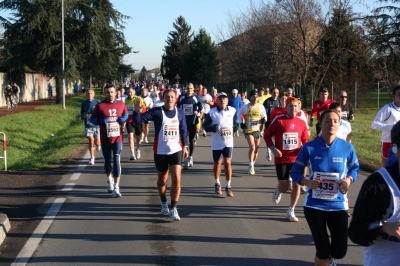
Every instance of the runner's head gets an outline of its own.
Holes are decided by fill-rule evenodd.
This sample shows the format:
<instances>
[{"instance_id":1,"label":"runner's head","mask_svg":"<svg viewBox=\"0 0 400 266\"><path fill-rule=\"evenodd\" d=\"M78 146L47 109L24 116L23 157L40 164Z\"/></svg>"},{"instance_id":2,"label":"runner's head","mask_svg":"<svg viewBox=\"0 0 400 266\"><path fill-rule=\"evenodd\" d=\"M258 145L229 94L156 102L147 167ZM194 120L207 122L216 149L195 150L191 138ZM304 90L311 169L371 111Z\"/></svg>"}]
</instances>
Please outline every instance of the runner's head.
<instances>
[{"instance_id":1,"label":"runner's head","mask_svg":"<svg viewBox=\"0 0 400 266\"><path fill-rule=\"evenodd\" d=\"M335 110L340 116L341 118L342 116L342 111L341 104L338 102L334 102L329 105L329 109Z\"/></svg>"},{"instance_id":2,"label":"runner's head","mask_svg":"<svg viewBox=\"0 0 400 266\"><path fill-rule=\"evenodd\" d=\"M192 83L188 83L187 87L186 88L186 92L187 96L192 96L194 93L194 85Z\"/></svg>"},{"instance_id":3,"label":"runner's head","mask_svg":"<svg viewBox=\"0 0 400 266\"><path fill-rule=\"evenodd\" d=\"M254 105L257 101L258 96L258 92L254 90L252 90L251 92L250 90L249 98L251 105Z\"/></svg>"},{"instance_id":4,"label":"runner's head","mask_svg":"<svg viewBox=\"0 0 400 266\"><path fill-rule=\"evenodd\" d=\"M288 97L286 101L286 111L289 116L293 118L294 117L295 117L300 110L299 105L299 100L297 98L293 97Z\"/></svg>"},{"instance_id":5,"label":"runner's head","mask_svg":"<svg viewBox=\"0 0 400 266\"><path fill-rule=\"evenodd\" d=\"M245 93L241 93L241 98L242 100L246 99L246 94Z\"/></svg>"},{"instance_id":6,"label":"runner's head","mask_svg":"<svg viewBox=\"0 0 400 266\"><path fill-rule=\"evenodd\" d=\"M225 110L228 104L228 97L226 93L222 92L218 94L217 101L219 109L224 110Z\"/></svg>"},{"instance_id":7,"label":"runner's head","mask_svg":"<svg viewBox=\"0 0 400 266\"><path fill-rule=\"evenodd\" d=\"M110 84L107 84L105 88L106 97L106 101L107 100L111 102L112 102L116 99L115 98L116 93L114 85Z\"/></svg>"},{"instance_id":8,"label":"runner's head","mask_svg":"<svg viewBox=\"0 0 400 266\"><path fill-rule=\"evenodd\" d=\"M260 96L263 96L265 94L265 90L262 86L259 92Z\"/></svg>"},{"instance_id":9,"label":"runner's head","mask_svg":"<svg viewBox=\"0 0 400 266\"><path fill-rule=\"evenodd\" d=\"M121 95L121 90L117 90L116 93L116 98L119 99L120 98L122 94Z\"/></svg>"},{"instance_id":10,"label":"runner's head","mask_svg":"<svg viewBox=\"0 0 400 266\"><path fill-rule=\"evenodd\" d=\"M135 96L136 92L131 86L128 90L128 95L131 100L134 96Z\"/></svg>"},{"instance_id":11,"label":"runner's head","mask_svg":"<svg viewBox=\"0 0 400 266\"><path fill-rule=\"evenodd\" d=\"M324 102L328 99L329 93L327 88L325 87L321 87L319 90L319 94L318 92L321 101Z\"/></svg>"},{"instance_id":12,"label":"runner's head","mask_svg":"<svg viewBox=\"0 0 400 266\"><path fill-rule=\"evenodd\" d=\"M142 91L142 97L147 97L148 95L148 88L143 88Z\"/></svg>"},{"instance_id":13,"label":"runner's head","mask_svg":"<svg viewBox=\"0 0 400 266\"><path fill-rule=\"evenodd\" d=\"M392 97L394 104L398 107L400 107L400 86L396 86L395 88L394 86L392 93Z\"/></svg>"},{"instance_id":14,"label":"runner's head","mask_svg":"<svg viewBox=\"0 0 400 266\"><path fill-rule=\"evenodd\" d=\"M321 115L319 123L321 127L321 132L322 136L328 137L331 136L336 136L336 134L340 124L340 115L335 111L337 110L329 109L325 111L324 111Z\"/></svg>"},{"instance_id":15,"label":"runner's head","mask_svg":"<svg viewBox=\"0 0 400 266\"><path fill-rule=\"evenodd\" d=\"M281 107L285 108L286 106L286 101L288 97L288 96L287 92L284 92L280 98L279 100L280 100Z\"/></svg>"},{"instance_id":16,"label":"runner's head","mask_svg":"<svg viewBox=\"0 0 400 266\"><path fill-rule=\"evenodd\" d=\"M202 93L204 96L207 95L207 88L205 87L203 87L202 86L200 83L200 88L201 86L202 88Z\"/></svg>"},{"instance_id":17,"label":"runner's head","mask_svg":"<svg viewBox=\"0 0 400 266\"><path fill-rule=\"evenodd\" d=\"M92 101L95 95L95 93L93 89L89 88L86 92L86 96L87 100L91 101L91 99Z\"/></svg>"},{"instance_id":18,"label":"runner's head","mask_svg":"<svg viewBox=\"0 0 400 266\"><path fill-rule=\"evenodd\" d=\"M270 94L270 90L267 86L265 89L265 94Z\"/></svg>"},{"instance_id":19,"label":"runner's head","mask_svg":"<svg viewBox=\"0 0 400 266\"><path fill-rule=\"evenodd\" d=\"M235 99L236 98L238 94L238 90L237 89L233 89L232 91L232 95Z\"/></svg>"},{"instance_id":20,"label":"runner's head","mask_svg":"<svg viewBox=\"0 0 400 266\"><path fill-rule=\"evenodd\" d=\"M274 99L277 99L279 95L279 89L276 87L272 89L271 97Z\"/></svg>"},{"instance_id":21,"label":"runner's head","mask_svg":"<svg viewBox=\"0 0 400 266\"><path fill-rule=\"evenodd\" d=\"M347 101L347 92L343 90L341 90L340 92L339 90L338 96L338 100L341 105L345 105Z\"/></svg>"},{"instance_id":22,"label":"runner's head","mask_svg":"<svg viewBox=\"0 0 400 266\"><path fill-rule=\"evenodd\" d=\"M176 98L177 96L176 91L169 89L165 91L164 90L163 97L164 107L168 110L173 110L173 109L175 106Z\"/></svg>"}]
</instances>

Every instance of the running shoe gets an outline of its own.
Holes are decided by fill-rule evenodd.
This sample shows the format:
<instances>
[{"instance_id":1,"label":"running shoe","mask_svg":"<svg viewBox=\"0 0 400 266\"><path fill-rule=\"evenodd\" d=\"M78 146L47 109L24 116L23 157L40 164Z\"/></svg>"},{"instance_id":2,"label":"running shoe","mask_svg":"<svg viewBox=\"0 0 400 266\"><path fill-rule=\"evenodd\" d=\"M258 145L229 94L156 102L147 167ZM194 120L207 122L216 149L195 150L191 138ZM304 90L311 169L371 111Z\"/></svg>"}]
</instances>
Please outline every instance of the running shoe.
<instances>
[{"instance_id":1,"label":"running shoe","mask_svg":"<svg viewBox=\"0 0 400 266\"><path fill-rule=\"evenodd\" d=\"M161 213L162 215L167 216L169 215L169 210L167 201L166 203L164 203L161 201L160 200L161 208Z\"/></svg>"},{"instance_id":2,"label":"running shoe","mask_svg":"<svg viewBox=\"0 0 400 266\"><path fill-rule=\"evenodd\" d=\"M139 149L136 149L136 155L137 159L140 159L141 158L141 154Z\"/></svg>"},{"instance_id":3,"label":"running shoe","mask_svg":"<svg viewBox=\"0 0 400 266\"><path fill-rule=\"evenodd\" d=\"M92 158L90 159L88 164L90 165L94 165L95 161L95 158Z\"/></svg>"},{"instance_id":4,"label":"running shoe","mask_svg":"<svg viewBox=\"0 0 400 266\"><path fill-rule=\"evenodd\" d=\"M206 131L204 129L203 131L203 137L206 137L207 135Z\"/></svg>"},{"instance_id":5,"label":"running shoe","mask_svg":"<svg viewBox=\"0 0 400 266\"><path fill-rule=\"evenodd\" d=\"M215 186L215 193L219 195L222 194L221 185L218 183L216 183Z\"/></svg>"},{"instance_id":6,"label":"running shoe","mask_svg":"<svg viewBox=\"0 0 400 266\"><path fill-rule=\"evenodd\" d=\"M292 190L293 186L292 178L289 177L288 182L288 190Z\"/></svg>"},{"instance_id":7,"label":"running shoe","mask_svg":"<svg viewBox=\"0 0 400 266\"><path fill-rule=\"evenodd\" d=\"M282 193L279 192L277 188L273 194L273 199L274 203L278 204L279 203L281 199Z\"/></svg>"},{"instance_id":8,"label":"running shoe","mask_svg":"<svg viewBox=\"0 0 400 266\"><path fill-rule=\"evenodd\" d=\"M189 167L193 167L193 157L191 156L190 155L188 165Z\"/></svg>"},{"instance_id":9,"label":"running shoe","mask_svg":"<svg viewBox=\"0 0 400 266\"><path fill-rule=\"evenodd\" d=\"M337 266L337 262L336 259L335 259L331 257L330 257L328 261L328 266Z\"/></svg>"},{"instance_id":10,"label":"running shoe","mask_svg":"<svg viewBox=\"0 0 400 266\"><path fill-rule=\"evenodd\" d=\"M301 188L301 192L302 192L306 193L307 191L307 186L306 185L302 185Z\"/></svg>"},{"instance_id":11,"label":"running shoe","mask_svg":"<svg viewBox=\"0 0 400 266\"><path fill-rule=\"evenodd\" d=\"M233 197L234 196L232 190L230 186L229 187L225 187L226 196L229 197Z\"/></svg>"},{"instance_id":12,"label":"running shoe","mask_svg":"<svg viewBox=\"0 0 400 266\"><path fill-rule=\"evenodd\" d=\"M184 169L188 169L189 165L189 158L185 159L183 163L183 167Z\"/></svg>"},{"instance_id":13,"label":"running shoe","mask_svg":"<svg viewBox=\"0 0 400 266\"><path fill-rule=\"evenodd\" d=\"M113 191L112 192L112 197L121 197L122 196L120 192L119 187L115 187Z\"/></svg>"},{"instance_id":14,"label":"running shoe","mask_svg":"<svg viewBox=\"0 0 400 266\"><path fill-rule=\"evenodd\" d=\"M180 221L180 217L179 215L176 207L172 208L171 209L169 212L169 215L173 221Z\"/></svg>"},{"instance_id":15,"label":"running shoe","mask_svg":"<svg viewBox=\"0 0 400 266\"><path fill-rule=\"evenodd\" d=\"M114 188L114 182L113 178L111 178L111 182L109 181L107 181L107 191L110 193L112 193Z\"/></svg>"},{"instance_id":16,"label":"running shoe","mask_svg":"<svg viewBox=\"0 0 400 266\"><path fill-rule=\"evenodd\" d=\"M267 149L266 158L268 161L271 161L272 159L271 151L268 147Z\"/></svg>"},{"instance_id":17,"label":"running shoe","mask_svg":"<svg viewBox=\"0 0 400 266\"><path fill-rule=\"evenodd\" d=\"M140 142L143 142L144 140L144 134L141 134L141 137Z\"/></svg>"},{"instance_id":18,"label":"running shoe","mask_svg":"<svg viewBox=\"0 0 400 266\"><path fill-rule=\"evenodd\" d=\"M146 136L144 140L146 144L147 142L148 144L148 138Z\"/></svg>"},{"instance_id":19,"label":"running shoe","mask_svg":"<svg viewBox=\"0 0 400 266\"><path fill-rule=\"evenodd\" d=\"M135 154L134 156L133 154L130 158L130 161L136 160Z\"/></svg>"},{"instance_id":20,"label":"running shoe","mask_svg":"<svg viewBox=\"0 0 400 266\"><path fill-rule=\"evenodd\" d=\"M96 146L96 151L99 152L101 151L101 146Z\"/></svg>"},{"instance_id":21,"label":"running shoe","mask_svg":"<svg viewBox=\"0 0 400 266\"><path fill-rule=\"evenodd\" d=\"M249 166L249 174L251 175L255 175L255 173L254 166Z\"/></svg>"},{"instance_id":22,"label":"running shoe","mask_svg":"<svg viewBox=\"0 0 400 266\"><path fill-rule=\"evenodd\" d=\"M287 214L286 219L290 221L291 222L297 222L299 221L297 217L296 217L293 209L291 208L289 208L287 212Z\"/></svg>"}]
</instances>

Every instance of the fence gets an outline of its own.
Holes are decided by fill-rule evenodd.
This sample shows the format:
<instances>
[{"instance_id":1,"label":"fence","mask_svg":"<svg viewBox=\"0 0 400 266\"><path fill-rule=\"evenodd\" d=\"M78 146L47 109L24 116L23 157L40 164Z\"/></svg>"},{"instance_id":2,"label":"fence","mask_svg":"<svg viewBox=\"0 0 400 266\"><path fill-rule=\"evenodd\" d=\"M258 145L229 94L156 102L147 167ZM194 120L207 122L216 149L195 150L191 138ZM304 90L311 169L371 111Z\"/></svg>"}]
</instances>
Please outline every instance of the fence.
<instances>
[{"instance_id":1,"label":"fence","mask_svg":"<svg viewBox=\"0 0 400 266\"><path fill-rule=\"evenodd\" d=\"M21 90L20 95L20 102L26 102L31 101L48 98L48 82L53 86L53 95L54 97L56 92L55 89L55 78L50 78L42 74L32 73L25 73L20 84L17 83ZM2 92L4 89L7 85L12 85L10 79L6 73L0 73L0 84L2 84ZM0 107L6 106L6 101L3 91L0 97Z\"/></svg>"}]
</instances>

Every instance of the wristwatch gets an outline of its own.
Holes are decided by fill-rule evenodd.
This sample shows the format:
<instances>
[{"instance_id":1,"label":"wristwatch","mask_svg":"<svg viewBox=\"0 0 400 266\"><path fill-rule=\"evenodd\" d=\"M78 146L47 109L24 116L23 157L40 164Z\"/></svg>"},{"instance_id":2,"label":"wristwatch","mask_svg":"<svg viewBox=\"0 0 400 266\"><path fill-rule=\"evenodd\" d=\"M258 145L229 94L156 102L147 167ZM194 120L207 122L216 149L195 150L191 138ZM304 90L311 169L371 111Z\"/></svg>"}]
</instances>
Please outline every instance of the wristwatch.
<instances>
[{"instance_id":1,"label":"wristwatch","mask_svg":"<svg viewBox=\"0 0 400 266\"><path fill-rule=\"evenodd\" d=\"M381 221L375 221L369 224L368 228L369 230L380 229L382 228L384 222L380 220Z\"/></svg>"}]
</instances>

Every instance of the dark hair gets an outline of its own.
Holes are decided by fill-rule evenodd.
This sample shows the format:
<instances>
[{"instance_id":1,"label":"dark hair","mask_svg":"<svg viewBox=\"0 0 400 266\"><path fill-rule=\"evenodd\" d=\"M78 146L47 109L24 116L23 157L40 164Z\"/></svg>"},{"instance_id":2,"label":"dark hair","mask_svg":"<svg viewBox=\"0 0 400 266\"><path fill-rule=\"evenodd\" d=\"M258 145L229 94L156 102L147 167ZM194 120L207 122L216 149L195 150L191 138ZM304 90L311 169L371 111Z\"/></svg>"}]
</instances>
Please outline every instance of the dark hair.
<instances>
[{"instance_id":1,"label":"dark hair","mask_svg":"<svg viewBox=\"0 0 400 266\"><path fill-rule=\"evenodd\" d=\"M329 109L335 109L341 107L341 104L338 102L334 102L329 105Z\"/></svg>"},{"instance_id":2,"label":"dark hair","mask_svg":"<svg viewBox=\"0 0 400 266\"><path fill-rule=\"evenodd\" d=\"M164 91L163 94L163 99L165 96L166 95L170 92L173 92L176 98L177 94L177 92L175 90L171 89L168 89Z\"/></svg>"},{"instance_id":3,"label":"dark hair","mask_svg":"<svg viewBox=\"0 0 400 266\"><path fill-rule=\"evenodd\" d=\"M392 95L394 96L395 95L397 90L400 90L400 86L397 86L393 88Z\"/></svg>"},{"instance_id":4,"label":"dark hair","mask_svg":"<svg viewBox=\"0 0 400 266\"><path fill-rule=\"evenodd\" d=\"M397 144L395 145L400 146L400 122L398 122L392 127L391 132L391 143L393 144Z\"/></svg>"},{"instance_id":5,"label":"dark hair","mask_svg":"<svg viewBox=\"0 0 400 266\"><path fill-rule=\"evenodd\" d=\"M329 113L335 113L339 118L339 119L341 118L338 112L334 109L329 109L325 111L321 114L319 121L320 124L322 122L325 115Z\"/></svg>"},{"instance_id":6,"label":"dark hair","mask_svg":"<svg viewBox=\"0 0 400 266\"><path fill-rule=\"evenodd\" d=\"M105 89L110 89L108 88L114 87L114 88L116 87L112 84L106 84Z\"/></svg>"}]
</instances>

